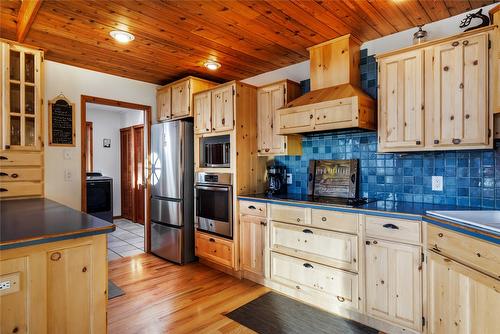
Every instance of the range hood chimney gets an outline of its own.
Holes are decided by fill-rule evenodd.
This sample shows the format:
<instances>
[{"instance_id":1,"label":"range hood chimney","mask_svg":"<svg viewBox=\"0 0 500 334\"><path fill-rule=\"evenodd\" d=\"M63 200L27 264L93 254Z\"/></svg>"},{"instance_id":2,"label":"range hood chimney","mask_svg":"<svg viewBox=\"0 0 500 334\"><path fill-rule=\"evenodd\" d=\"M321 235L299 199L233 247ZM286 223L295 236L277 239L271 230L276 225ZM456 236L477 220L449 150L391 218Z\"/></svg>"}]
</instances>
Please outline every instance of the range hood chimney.
<instances>
[{"instance_id":1,"label":"range hood chimney","mask_svg":"<svg viewBox=\"0 0 500 334\"><path fill-rule=\"evenodd\" d=\"M309 48L310 58L310 77L311 91L292 101L278 111L279 133L286 134L310 132L349 128L376 129L376 105L374 100L360 89L359 59L360 57L359 44L352 40L348 34Z\"/></svg>"}]
</instances>

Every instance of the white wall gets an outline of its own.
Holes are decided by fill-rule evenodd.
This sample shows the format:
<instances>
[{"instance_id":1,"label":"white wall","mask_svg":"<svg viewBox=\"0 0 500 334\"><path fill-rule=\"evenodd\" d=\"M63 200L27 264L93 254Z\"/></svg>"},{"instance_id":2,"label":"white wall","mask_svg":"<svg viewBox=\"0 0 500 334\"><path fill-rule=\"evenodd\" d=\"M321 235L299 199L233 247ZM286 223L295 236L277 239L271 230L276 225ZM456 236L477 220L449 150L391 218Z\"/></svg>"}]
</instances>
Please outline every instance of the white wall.
<instances>
[{"instance_id":1,"label":"white wall","mask_svg":"<svg viewBox=\"0 0 500 334\"><path fill-rule=\"evenodd\" d=\"M105 176L113 177L113 216L121 216L121 174L120 151L120 129L134 125L143 124L143 113L136 110L121 111L103 110L92 106L92 104L88 104L87 107L86 121L93 123L93 172L100 172ZM111 147L107 148L103 147L103 139L111 139Z\"/></svg>"},{"instance_id":2,"label":"white wall","mask_svg":"<svg viewBox=\"0 0 500 334\"><path fill-rule=\"evenodd\" d=\"M81 182L80 178L81 168L81 150L80 143L81 139L80 104L81 95L87 95L152 106L153 112L152 119L156 119L156 85L106 74L50 61L45 61L45 101L50 100L62 93L76 105L76 146L69 148L54 147L45 145L45 196L79 210L81 206ZM47 102L44 102L44 123L45 143L48 143L47 114ZM64 150L69 153L71 159L64 159ZM71 179L65 182L65 170Z\"/></svg>"},{"instance_id":3,"label":"white wall","mask_svg":"<svg viewBox=\"0 0 500 334\"><path fill-rule=\"evenodd\" d=\"M256 86L260 86L284 79L289 79L298 82L309 79L309 61L305 61L300 63L268 72L242 80L244 82ZM368 55L380 53L398 49L412 45L413 35L417 28L412 28L407 30L366 42L361 45L361 49L368 49ZM441 38L460 33L464 30L459 28L460 21L465 17L467 13L476 12L480 9L475 10L425 25L424 30L428 31L428 39L434 39ZM496 4L492 4L487 6L483 7L483 14L487 14ZM475 20L471 25L476 25Z\"/></svg>"}]
</instances>

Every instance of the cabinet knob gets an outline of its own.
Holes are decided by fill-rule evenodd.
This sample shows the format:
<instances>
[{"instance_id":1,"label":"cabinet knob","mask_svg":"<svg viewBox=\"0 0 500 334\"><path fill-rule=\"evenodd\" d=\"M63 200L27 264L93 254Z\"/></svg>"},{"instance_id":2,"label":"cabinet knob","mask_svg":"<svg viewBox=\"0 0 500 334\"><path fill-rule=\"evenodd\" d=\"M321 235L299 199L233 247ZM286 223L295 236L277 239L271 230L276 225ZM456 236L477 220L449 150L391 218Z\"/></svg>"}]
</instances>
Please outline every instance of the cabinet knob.
<instances>
[{"instance_id":1,"label":"cabinet knob","mask_svg":"<svg viewBox=\"0 0 500 334\"><path fill-rule=\"evenodd\" d=\"M439 238L440 237L443 237L443 233L438 233Z\"/></svg>"},{"instance_id":2,"label":"cabinet knob","mask_svg":"<svg viewBox=\"0 0 500 334\"><path fill-rule=\"evenodd\" d=\"M310 116L310 119L314 118L313 117L312 113Z\"/></svg>"},{"instance_id":3,"label":"cabinet knob","mask_svg":"<svg viewBox=\"0 0 500 334\"><path fill-rule=\"evenodd\" d=\"M18 178L18 174L17 173L13 173L12 175L11 173L11 177L15 179L16 178Z\"/></svg>"},{"instance_id":4,"label":"cabinet knob","mask_svg":"<svg viewBox=\"0 0 500 334\"><path fill-rule=\"evenodd\" d=\"M473 63L473 65L478 65L478 60L474 60Z\"/></svg>"},{"instance_id":5,"label":"cabinet knob","mask_svg":"<svg viewBox=\"0 0 500 334\"><path fill-rule=\"evenodd\" d=\"M367 245L370 245L371 243L371 242L367 240L368 241L365 241L366 246Z\"/></svg>"},{"instance_id":6,"label":"cabinet knob","mask_svg":"<svg viewBox=\"0 0 500 334\"><path fill-rule=\"evenodd\" d=\"M297 222L300 222L301 221L300 218L297 218Z\"/></svg>"},{"instance_id":7,"label":"cabinet knob","mask_svg":"<svg viewBox=\"0 0 500 334\"><path fill-rule=\"evenodd\" d=\"M462 83L460 83L459 88L462 89L464 88L464 84Z\"/></svg>"},{"instance_id":8,"label":"cabinet knob","mask_svg":"<svg viewBox=\"0 0 500 334\"><path fill-rule=\"evenodd\" d=\"M469 113L468 115L467 113L465 116L465 119L469 119L470 117Z\"/></svg>"},{"instance_id":9,"label":"cabinet knob","mask_svg":"<svg viewBox=\"0 0 500 334\"><path fill-rule=\"evenodd\" d=\"M461 143L461 139L456 138L455 137L452 141L453 144L457 145Z\"/></svg>"},{"instance_id":10,"label":"cabinet knob","mask_svg":"<svg viewBox=\"0 0 500 334\"><path fill-rule=\"evenodd\" d=\"M215 239L211 238L209 238L210 243L211 242L215 242Z\"/></svg>"},{"instance_id":11,"label":"cabinet knob","mask_svg":"<svg viewBox=\"0 0 500 334\"><path fill-rule=\"evenodd\" d=\"M225 118L222 118L221 122L223 126L224 124L225 126Z\"/></svg>"},{"instance_id":12,"label":"cabinet knob","mask_svg":"<svg viewBox=\"0 0 500 334\"><path fill-rule=\"evenodd\" d=\"M373 244L377 244L379 243L375 240L374 239Z\"/></svg>"},{"instance_id":13,"label":"cabinet knob","mask_svg":"<svg viewBox=\"0 0 500 334\"><path fill-rule=\"evenodd\" d=\"M464 46L467 46L469 43L469 41L467 40L465 40L462 42Z\"/></svg>"},{"instance_id":14,"label":"cabinet knob","mask_svg":"<svg viewBox=\"0 0 500 334\"><path fill-rule=\"evenodd\" d=\"M260 225L265 226L267 226L267 222L263 221L262 222L261 220Z\"/></svg>"},{"instance_id":15,"label":"cabinet knob","mask_svg":"<svg viewBox=\"0 0 500 334\"><path fill-rule=\"evenodd\" d=\"M52 261L56 261L60 260L61 256L61 253L59 252L55 252L51 254L50 258Z\"/></svg>"},{"instance_id":16,"label":"cabinet knob","mask_svg":"<svg viewBox=\"0 0 500 334\"><path fill-rule=\"evenodd\" d=\"M434 140L434 144L439 144L440 141L436 139Z\"/></svg>"},{"instance_id":17,"label":"cabinet knob","mask_svg":"<svg viewBox=\"0 0 500 334\"><path fill-rule=\"evenodd\" d=\"M449 66L444 66L443 70L446 71L450 70L449 69Z\"/></svg>"},{"instance_id":18,"label":"cabinet knob","mask_svg":"<svg viewBox=\"0 0 500 334\"><path fill-rule=\"evenodd\" d=\"M453 47L455 47L459 45L459 42L458 41L454 41L452 44Z\"/></svg>"},{"instance_id":19,"label":"cabinet knob","mask_svg":"<svg viewBox=\"0 0 500 334\"><path fill-rule=\"evenodd\" d=\"M454 120L454 116L452 116L451 115L450 120Z\"/></svg>"},{"instance_id":20,"label":"cabinet knob","mask_svg":"<svg viewBox=\"0 0 500 334\"><path fill-rule=\"evenodd\" d=\"M322 217L321 219L324 223L327 219L326 217Z\"/></svg>"},{"instance_id":21,"label":"cabinet knob","mask_svg":"<svg viewBox=\"0 0 500 334\"><path fill-rule=\"evenodd\" d=\"M416 142L416 145L420 145L421 143L420 139L419 141L418 139Z\"/></svg>"},{"instance_id":22,"label":"cabinet knob","mask_svg":"<svg viewBox=\"0 0 500 334\"><path fill-rule=\"evenodd\" d=\"M83 273L87 272L87 267L86 266L82 268L82 272L85 272Z\"/></svg>"}]
</instances>

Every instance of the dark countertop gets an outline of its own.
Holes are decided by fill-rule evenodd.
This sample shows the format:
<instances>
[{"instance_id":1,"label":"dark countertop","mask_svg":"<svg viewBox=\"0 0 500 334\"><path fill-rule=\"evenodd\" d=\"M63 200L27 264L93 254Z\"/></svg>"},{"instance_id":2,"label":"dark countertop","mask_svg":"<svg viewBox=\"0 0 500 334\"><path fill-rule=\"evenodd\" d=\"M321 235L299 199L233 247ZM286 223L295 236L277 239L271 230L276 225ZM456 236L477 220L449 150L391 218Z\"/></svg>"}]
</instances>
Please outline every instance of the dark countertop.
<instances>
[{"instance_id":1,"label":"dark countertop","mask_svg":"<svg viewBox=\"0 0 500 334\"><path fill-rule=\"evenodd\" d=\"M399 218L415 220L421 220L447 228L492 242L500 244L500 236L497 232L458 222L446 220L427 215L427 211L460 210L482 210L479 208L475 208L459 206L434 204L417 203L394 201L389 201L375 200L367 203L355 204L353 206L339 205L327 199L312 200L311 196L303 194L290 194L269 196L265 194L251 194L249 195L239 195L238 198L264 202L286 202L291 205L303 206L307 207L327 209L338 211L384 216L394 218Z\"/></svg>"},{"instance_id":2,"label":"dark countertop","mask_svg":"<svg viewBox=\"0 0 500 334\"><path fill-rule=\"evenodd\" d=\"M48 199L23 199L19 200L6 200L0 201L0 250L56 241L98 234L109 233L115 230L115 225L101 219L73 209Z\"/></svg>"}]
</instances>

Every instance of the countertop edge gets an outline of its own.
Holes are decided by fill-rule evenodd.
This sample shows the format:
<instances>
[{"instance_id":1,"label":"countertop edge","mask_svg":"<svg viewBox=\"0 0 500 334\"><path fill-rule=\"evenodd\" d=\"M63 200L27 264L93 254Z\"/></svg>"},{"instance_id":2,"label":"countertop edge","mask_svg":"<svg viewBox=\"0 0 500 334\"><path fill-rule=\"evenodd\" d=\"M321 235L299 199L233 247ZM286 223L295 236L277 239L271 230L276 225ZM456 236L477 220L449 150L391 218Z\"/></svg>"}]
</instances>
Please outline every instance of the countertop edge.
<instances>
[{"instance_id":1,"label":"countertop edge","mask_svg":"<svg viewBox=\"0 0 500 334\"><path fill-rule=\"evenodd\" d=\"M43 244L48 243L65 240L85 237L90 236L103 234L107 234L115 231L116 227L113 223L113 225L76 231L77 232L71 232L58 234L48 235L43 235L31 238L15 240L7 241L9 242L0 242L0 250L4 250L35 245Z\"/></svg>"},{"instance_id":2,"label":"countertop edge","mask_svg":"<svg viewBox=\"0 0 500 334\"><path fill-rule=\"evenodd\" d=\"M326 210L355 213L360 213L391 218L397 218L422 221L465 234L474 237L491 242L496 244L500 244L500 235L499 235L492 231L475 226L468 225L464 223L448 220L422 214L391 212L380 210L357 208L352 208L336 207L332 205L326 205L309 203L284 199L274 199L256 198L251 195L238 195L238 200L244 200L265 203L287 203L287 205L302 207L318 208Z\"/></svg>"}]
</instances>

